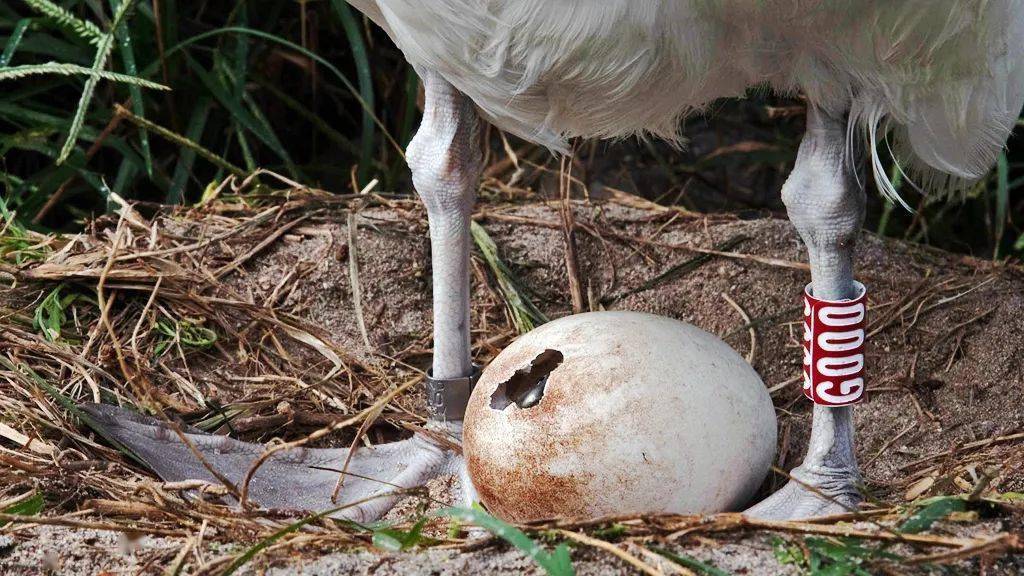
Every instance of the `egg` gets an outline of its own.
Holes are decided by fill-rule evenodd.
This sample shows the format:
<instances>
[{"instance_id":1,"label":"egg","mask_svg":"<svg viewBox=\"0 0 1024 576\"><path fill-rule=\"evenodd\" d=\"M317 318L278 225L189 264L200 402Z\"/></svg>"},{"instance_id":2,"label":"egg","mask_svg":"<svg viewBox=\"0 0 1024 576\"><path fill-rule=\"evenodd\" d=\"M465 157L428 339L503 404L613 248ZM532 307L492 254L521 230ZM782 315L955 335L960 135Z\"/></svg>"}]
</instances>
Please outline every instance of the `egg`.
<instances>
[{"instance_id":1,"label":"egg","mask_svg":"<svg viewBox=\"0 0 1024 576\"><path fill-rule=\"evenodd\" d=\"M486 509L507 521L522 522L552 518L586 519L610 515L660 513L707 513L739 509L754 495L773 462L778 427L772 402L761 379L740 355L718 337L684 322L645 313L613 311L573 315L547 323L515 340L487 366L471 396L464 423L463 449L471 481Z\"/></svg>"}]
</instances>

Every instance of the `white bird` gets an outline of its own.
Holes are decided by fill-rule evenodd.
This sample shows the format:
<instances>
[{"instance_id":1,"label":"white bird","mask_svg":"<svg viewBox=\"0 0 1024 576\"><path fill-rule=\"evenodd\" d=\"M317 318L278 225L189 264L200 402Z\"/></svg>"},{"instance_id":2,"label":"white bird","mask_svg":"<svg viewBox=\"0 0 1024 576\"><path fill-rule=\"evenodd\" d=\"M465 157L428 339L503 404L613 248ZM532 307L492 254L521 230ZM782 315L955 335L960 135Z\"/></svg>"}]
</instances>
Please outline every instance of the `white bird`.
<instances>
[{"instance_id":1,"label":"white bird","mask_svg":"<svg viewBox=\"0 0 1024 576\"><path fill-rule=\"evenodd\" d=\"M808 248L814 297L834 302L855 297L859 289L853 275L854 245L863 220L865 195L853 169L852 148L865 139L878 189L895 201L902 202L880 166L877 142L888 137L903 169L920 185L951 191L986 172L1005 143L1024 101L1024 3L1018 0L521 0L349 0L389 34L424 81L426 96L424 117L407 155L416 190L427 208L433 259L434 345L432 380L428 381L432 426L458 436L474 372L469 333L469 220L482 167L478 117L530 141L564 153L568 137L617 138L641 134L676 140L680 120L720 98L741 97L750 87L765 86L782 93L803 93L808 104L807 127L792 174L781 191L788 214ZM788 485L746 512L762 517L797 518L844 511L860 502L851 407L815 406L809 451ZM363 519L378 517L392 505L394 497L360 500L401 487L420 485L439 473L464 469L461 458L423 435L406 441L357 451L339 501L356 503L342 514ZM341 468L347 451L307 451L280 454L264 464L254 479L252 499L265 506L323 510L337 506L329 499L338 474L309 466ZM93 406L90 410L116 438L135 450L167 480L212 476L174 436L142 419L124 419L113 408ZM208 462L237 483L264 448L217 437L189 435ZM474 498L466 481L466 498Z\"/></svg>"}]
</instances>

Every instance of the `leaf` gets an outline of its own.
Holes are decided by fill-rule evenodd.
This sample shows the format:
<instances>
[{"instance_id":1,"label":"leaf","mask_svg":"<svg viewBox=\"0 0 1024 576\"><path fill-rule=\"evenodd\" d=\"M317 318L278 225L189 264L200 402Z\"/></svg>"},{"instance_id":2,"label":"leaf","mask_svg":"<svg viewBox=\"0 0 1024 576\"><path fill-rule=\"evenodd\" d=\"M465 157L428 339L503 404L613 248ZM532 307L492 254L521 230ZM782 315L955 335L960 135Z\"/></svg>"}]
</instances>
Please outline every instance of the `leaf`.
<instances>
[{"instance_id":1,"label":"leaf","mask_svg":"<svg viewBox=\"0 0 1024 576\"><path fill-rule=\"evenodd\" d=\"M33 327L42 334L47 341L54 342L60 338L63 324L67 318L65 310L79 295L73 294L61 299L61 286L57 286L45 297L35 309L33 316Z\"/></svg>"},{"instance_id":2,"label":"leaf","mask_svg":"<svg viewBox=\"0 0 1024 576\"><path fill-rule=\"evenodd\" d=\"M494 517L482 509L475 508L449 508L438 511L437 516L453 518L476 525L507 542L524 553L541 567L550 576L573 576L575 572L569 554L568 545L564 542L558 545L553 552L549 553L539 544L530 538L523 532L515 527Z\"/></svg>"},{"instance_id":3,"label":"leaf","mask_svg":"<svg viewBox=\"0 0 1024 576\"><path fill-rule=\"evenodd\" d=\"M41 513L44 506L44 500L41 493L36 492L32 497L12 505L1 511L5 514L9 514L23 516L35 516ZM0 527L6 526L7 522L2 522Z\"/></svg>"},{"instance_id":4,"label":"leaf","mask_svg":"<svg viewBox=\"0 0 1024 576\"><path fill-rule=\"evenodd\" d=\"M2 54L0 54L0 68L7 67L19 45L26 29L31 24L32 20L28 18L18 20L7 41Z\"/></svg>"},{"instance_id":5,"label":"leaf","mask_svg":"<svg viewBox=\"0 0 1024 576\"><path fill-rule=\"evenodd\" d=\"M123 23L114 30L125 71L132 76L137 76L138 71L128 27ZM143 97L138 85L130 84L128 88L131 99L132 108L134 113L141 118L145 118L145 113ZM145 163L146 173L152 178L153 169L148 132L144 129L140 131L140 146ZM109 0L111 8L116 12L121 0Z\"/></svg>"},{"instance_id":6,"label":"leaf","mask_svg":"<svg viewBox=\"0 0 1024 576\"><path fill-rule=\"evenodd\" d=\"M526 293L521 283L500 257L498 253L498 247L484 228L475 221L471 221L471 235L476 245L492 272L495 278L515 327L520 334L526 333L535 327L548 321L547 317L538 309Z\"/></svg>"},{"instance_id":7,"label":"leaf","mask_svg":"<svg viewBox=\"0 0 1024 576\"><path fill-rule=\"evenodd\" d=\"M364 186L367 181L366 173L372 163L374 148L374 123L372 114L375 99L371 69L360 26L347 2L343 0L330 0L331 5L342 24L349 43L352 57L356 67L360 95L365 105L362 111L362 119L361 148L358 169L358 186Z\"/></svg>"},{"instance_id":8,"label":"leaf","mask_svg":"<svg viewBox=\"0 0 1024 576\"><path fill-rule=\"evenodd\" d=\"M897 561L903 559L899 556L888 552L882 548L864 546L861 540L854 538L841 538L837 539L813 537L806 537L804 541L805 546L809 552L809 557L807 563L811 576L873 576L862 566L867 562L880 559Z\"/></svg>"},{"instance_id":9,"label":"leaf","mask_svg":"<svg viewBox=\"0 0 1024 576\"><path fill-rule=\"evenodd\" d=\"M954 512L964 511L967 507L966 501L958 497L942 497L920 509L906 520L898 529L904 533L913 534L928 530L935 522L944 518Z\"/></svg>"},{"instance_id":10,"label":"leaf","mask_svg":"<svg viewBox=\"0 0 1024 576\"><path fill-rule=\"evenodd\" d=\"M785 565L806 566L807 562L806 556L802 548L798 545L792 544L777 536L773 536L772 541L773 552L776 559L779 563Z\"/></svg>"},{"instance_id":11,"label":"leaf","mask_svg":"<svg viewBox=\"0 0 1024 576\"><path fill-rule=\"evenodd\" d=\"M372 542L374 546L385 551L394 552L405 551L422 544L427 545L438 543L437 539L427 538L422 535L422 531L427 522L428 518L424 517L419 519L409 531L403 531L388 527L381 527L373 530Z\"/></svg>"},{"instance_id":12,"label":"leaf","mask_svg":"<svg viewBox=\"0 0 1024 576\"><path fill-rule=\"evenodd\" d=\"M696 572L713 576L732 576L729 572L720 569L688 556L679 555L665 549L657 547L649 547L649 549L675 563Z\"/></svg>"}]
</instances>

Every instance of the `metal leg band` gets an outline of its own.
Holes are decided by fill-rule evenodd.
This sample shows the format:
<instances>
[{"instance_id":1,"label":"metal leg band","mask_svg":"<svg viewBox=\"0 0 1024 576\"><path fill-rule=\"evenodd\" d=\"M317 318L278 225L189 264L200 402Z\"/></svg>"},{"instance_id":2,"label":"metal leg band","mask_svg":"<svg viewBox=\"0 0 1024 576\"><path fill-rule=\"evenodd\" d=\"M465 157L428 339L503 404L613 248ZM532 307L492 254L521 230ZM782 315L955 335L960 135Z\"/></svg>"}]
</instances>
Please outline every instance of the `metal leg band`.
<instances>
[{"instance_id":1,"label":"metal leg band","mask_svg":"<svg viewBox=\"0 0 1024 576\"><path fill-rule=\"evenodd\" d=\"M464 418L470 396L481 374L480 366L473 365L472 373L466 377L450 379L435 379L432 374L432 370L428 371L426 384L428 417L432 420L443 421L460 420Z\"/></svg>"}]
</instances>

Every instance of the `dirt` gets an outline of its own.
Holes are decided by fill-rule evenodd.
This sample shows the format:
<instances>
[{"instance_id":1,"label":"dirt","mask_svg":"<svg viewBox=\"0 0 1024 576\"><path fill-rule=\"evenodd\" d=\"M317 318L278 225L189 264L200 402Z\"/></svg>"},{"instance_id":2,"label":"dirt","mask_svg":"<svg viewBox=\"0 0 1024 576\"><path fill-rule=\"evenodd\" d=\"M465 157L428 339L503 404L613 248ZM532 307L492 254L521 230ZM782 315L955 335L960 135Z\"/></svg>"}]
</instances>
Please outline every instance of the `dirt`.
<instances>
[{"instance_id":1,"label":"dirt","mask_svg":"<svg viewBox=\"0 0 1024 576\"><path fill-rule=\"evenodd\" d=\"M967 492L984 476L991 491L1024 491L1024 443L1016 435L1024 429L1024 272L864 234L859 245L858 278L869 286L869 326L868 399L855 410L859 458L870 498L897 505L910 497ZM721 336L741 354L752 353L754 367L772 392L780 422L778 466L786 470L798 464L808 443L810 406L800 394L800 297L808 276L805 253L789 222L771 217L747 221L725 216L702 218L604 203L576 205L579 278L588 307L644 311L681 319ZM227 279L232 289L250 296L253 302L271 302L320 326L338 347L383 370L396 370L395 355L425 367L429 359L430 307L429 251L422 214L374 208L362 210L357 245L365 320L371 348L364 346L354 314L344 215L295 227ZM13 546L0 546L0 572L27 575L48 566L63 574L158 573L171 564L183 541L148 537L130 543L109 532L42 526L15 531ZM272 549L248 566L249 573L304 574L363 573L398 574L539 573L523 554L498 545L473 551L431 550L419 553L386 554L375 551ZM563 237L556 209L539 204L519 206L489 206L478 215L507 262L549 318L572 313ZM736 574L797 573L776 560L768 534L751 533L713 542L683 538L674 548ZM484 262L474 258L473 334L477 361L485 361L515 337L502 302ZM579 574L630 573L623 561L582 546L573 555ZM713 256L693 269L645 290L636 289L673 267L700 255L684 247L712 249L732 241L728 256ZM232 550L208 542L187 557L190 567ZM756 346L751 353L751 335L722 294L728 294L755 321ZM192 365L192 375L213 385L217 378L202 370L230 369L229 362ZM977 535L1020 528L1013 519L976 526ZM401 401L409 410L422 413L422 398L418 392ZM1015 573L1016 559L1002 559L995 573ZM766 481L760 497L782 484L785 479L777 475ZM440 499L451 499L452 482L433 487ZM395 518L416 508L407 502L389 517ZM233 390L220 390L222 402L232 402ZM325 362L316 353L306 350L310 362Z\"/></svg>"},{"instance_id":2,"label":"dirt","mask_svg":"<svg viewBox=\"0 0 1024 576\"><path fill-rule=\"evenodd\" d=\"M857 277L869 286L869 331L885 324L868 342L868 400L857 408L858 454L869 487L881 498L893 496L922 465L914 462L930 455L939 460L952 446L1011 434L1024 428L1024 276L1020 272L864 233L858 246ZM693 252L618 242L612 232L662 244L710 248L743 237L732 252L781 260L788 265L768 265L745 258L714 258L688 274L610 303L606 308L649 312L680 319L719 335L744 356L750 351L750 337L743 321L721 296L728 293L759 324L753 365L770 389L788 380L790 384L773 395L780 414L779 466L787 470L800 462L808 439L810 407L802 398L796 378L800 371L799 304L809 273L788 266L807 262L804 250L790 223L773 217L754 220L678 218L666 225L673 216L608 204L577 207L577 217L604 235L577 234L580 279L595 310L603 299L632 290L666 270L695 256ZM382 210L366 213L358 244L366 324L374 350L389 352L423 345L423 361L429 358L424 335L429 333L429 248L419 224L397 219L395 214ZM344 227L330 223L317 234L286 239L254 261L246 281L268 292L286 272L308 261L312 267L284 302L328 331L340 346L371 362L374 357L362 344L351 303L347 259L320 257L327 253L345 253ZM540 308L551 318L571 313L561 229L484 219L485 226ZM478 362L497 351L509 334L498 295L482 280L485 266L477 261L474 294L473 333L493 338L477 357ZM489 208L487 212L551 224L559 222L558 212L543 205ZM1020 460L993 482L994 489L1024 489ZM983 464L997 464L1017 447L1009 443ZM895 442L887 444L911 425L916 426Z\"/></svg>"}]
</instances>

